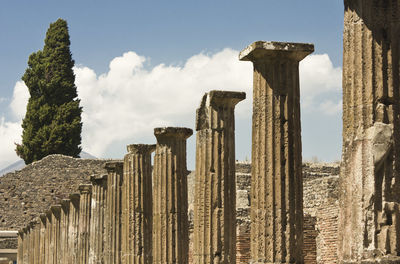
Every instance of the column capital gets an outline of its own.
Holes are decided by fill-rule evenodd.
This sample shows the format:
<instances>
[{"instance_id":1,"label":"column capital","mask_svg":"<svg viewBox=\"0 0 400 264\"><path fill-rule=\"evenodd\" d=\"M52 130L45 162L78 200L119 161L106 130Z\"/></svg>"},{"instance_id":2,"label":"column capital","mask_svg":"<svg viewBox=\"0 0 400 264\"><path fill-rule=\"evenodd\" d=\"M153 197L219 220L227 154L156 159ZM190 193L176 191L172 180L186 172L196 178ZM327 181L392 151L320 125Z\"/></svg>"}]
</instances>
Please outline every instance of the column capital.
<instances>
[{"instance_id":1,"label":"column capital","mask_svg":"<svg viewBox=\"0 0 400 264\"><path fill-rule=\"evenodd\" d=\"M251 61L253 62L270 58L286 58L297 61L300 61L313 52L314 52L314 45L307 43L294 43L286 42L264 41L256 41L248 46L240 52L239 56L239 60L246 61Z\"/></svg>"},{"instance_id":2,"label":"column capital","mask_svg":"<svg viewBox=\"0 0 400 264\"><path fill-rule=\"evenodd\" d=\"M45 223L46 221L46 214L44 213L42 213L39 215L41 222Z\"/></svg>"},{"instance_id":3,"label":"column capital","mask_svg":"<svg viewBox=\"0 0 400 264\"><path fill-rule=\"evenodd\" d=\"M191 136L193 134L193 130L189 128L181 127L160 127L154 129L154 135L156 136L157 140L168 138L179 138L184 140Z\"/></svg>"},{"instance_id":4,"label":"column capital","mask_svg":"<svg viewBox=\"0 0 400 264\"><path fill-rule=\"evenodd\" d=\"M79 185L78 189L81 195L82 194L86 194L91 193L92 189L92 185L90 184L83 184Z\"/></svg>"},{"instance_id":5,"label":"column capital","mask_svg":"<svg viewBox=\"0 0 400 264\"><path fill-rule=\"evenodd\" d=\"M61 205L54 205L50 207L51 212L57 217L59 217L61 212Z\"/></svg>"},{"instance_id":6,"label":"column capital","mask_svg":"<svg viewBox=\"0 0 400 264\"><path fill-rule=\"evenodd\" d=\"M123 166L123 161L117 160L113 161L110 161L105 163L104 168L109 172L114 172L118 170L122 170Z\"/></svg>"},{"instance_id":7,"label":"column capital","mask_svg":"<svg viewBox=\"0 0 400 264\"><path fill-rule=\"evenodd\" d=\"M246 92L224 91L216 90L212 90L204 95L200 104L200 106L196 111L196 131L204 129L209 128L209 123L208 119L210 118L208 111L205 110L210 107L225 107L234 108L236 104L245 99L246 97Z\"/></svg>"},{"instance_id":8,"label":"column capital","mask_svg":"<svg viewBox=\"0 0 400 264\"><path fill-rule=\"evenodd\" d=\"M102 175L96 174L94 174L90 176L90 181L94 184L100 184L107 180L108 175L106 174L100 174Z\"/></svg>"},{"instance_id":9,"label":"column capital","mask_svg":"<svg viewBox=\"0 0 400 264\"><path fill-rule=\"evenodd\" d=\"M62 208L64 209L68 208L69 205L71 201L69 200L71 199L62 199L60 202Z\"/></svg>"},{"instance_id":10,"label":"column capital","mask_svg":"<svg viewBox=\"0 0 400 264\"><path fill-rule=\"evenodd\" d=\"M131 154L149 154L155 151L156 147L156 145L154 144L129 144L131 145L127 145L127 151Z\"/></svg>"}]
</instances>

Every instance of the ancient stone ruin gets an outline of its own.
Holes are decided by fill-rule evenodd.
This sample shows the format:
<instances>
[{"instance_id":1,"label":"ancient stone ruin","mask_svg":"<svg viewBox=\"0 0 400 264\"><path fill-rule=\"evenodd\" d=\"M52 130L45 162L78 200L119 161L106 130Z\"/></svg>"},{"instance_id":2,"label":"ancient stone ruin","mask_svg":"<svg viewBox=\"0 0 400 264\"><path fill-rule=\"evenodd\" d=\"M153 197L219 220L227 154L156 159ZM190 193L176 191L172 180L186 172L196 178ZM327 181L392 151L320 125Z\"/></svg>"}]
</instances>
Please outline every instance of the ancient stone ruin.
<instances>
[{"instance_id":1,"label":"ancient stone ruin","mask_svg":"<svg viewBox=\"0 0 400 264\"><path fill-rule=\"evenodd\" d=\"M4 227L19 227L17 255L19 263L152 263L156 264L177 263L215 264L248 263L400 263L400 170L399 126L400 36L399 1L345 0L343 88L343 151L339 177L339 165L302 164L300 110L299 62L314 50L313 44L256 41L239 54L240 60L251 61L254 66L253 99L252 164L235 163L234 114L235 105L247 97L243 92L209 91L202 99L196 115L196 171L190 174L186 167L186 139L194 133L190 128L164 127L154 129L157 145L130 144L124 161L101 161L101 168L85 174L79 185L67 177L59 182L75 184L72 190L61 189L59 197L39 195L45 197L28 216L19 219L17 223L4 212ZM0 209L7 203L28 213L25 202L30 193L15 194L15 185L24 178L6 177L0 181ZM13 237L3 237L0 231L0 245L12 245ZM10 202L10 198L23 201L19 204ZM150 156L155 150L153 169ZM73 171L65 170L65 176Z\"/></svg>"}]
</instances>

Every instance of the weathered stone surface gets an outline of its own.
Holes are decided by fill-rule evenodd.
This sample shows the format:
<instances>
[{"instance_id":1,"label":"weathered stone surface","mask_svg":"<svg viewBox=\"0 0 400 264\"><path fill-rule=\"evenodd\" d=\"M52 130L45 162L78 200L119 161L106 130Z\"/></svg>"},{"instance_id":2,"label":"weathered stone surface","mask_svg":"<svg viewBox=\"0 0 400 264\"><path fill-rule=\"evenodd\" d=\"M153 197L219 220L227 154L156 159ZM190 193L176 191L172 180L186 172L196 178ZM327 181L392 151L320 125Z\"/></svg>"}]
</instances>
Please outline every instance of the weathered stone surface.
<instances>
[{"instance_id":1,"label":"weathered stone surface","mask_svg":"<svg viewBox=\"0 0 400 264\"><path fill-rule=\"evenodd\" d=\"M79 223L80 201L80 193L74 193L69 195L70 204L69 207L68 233L68 249L67 253L68 257L67 262L69 264L78 263L79 259L78 251L79 241Z\"/></svg>"},{"instance_id":2,"label":"weathered stone surface","mask_svg":"<svg viewBox=\"0 0 400 264\"><path fill-rule=\"evenodd\" d=\"M78 237L78 255L79 263L88 263L89 255L89 247L90 225L91 199L92 191L92 185L88 184L83 184L79 186L80 198L79 214Z\"/></svg>"},{"instance_id":3,"label":"weathered stone surface","mask_svg":"<svg viewBox=\"0 0 400 264\"><path fill-rule=\"evenodd\" d=\"M91 264L104 263L104 248L105 250L104 241L105 228L106 202L107 178L107 174L98 176L93 174L90 179L92 184L91 209L90 219L89 256L88 263Z\"/></svg>"},{"instance_id":4,"label":"weathered stone surface","mask_svg":"<svg viewBox=\"0 0 400 264\"><path fill-rule=\"evenodd\" d=\"M123 162L119 161L114 161L105 163L105 167L108 173L107 180L107 187L106 204L107 210L105 220L105 263L107 264L120 263L121 259L121 228L122 206L122 196L123 174Z\"/></svg>"},{"instance_id":5,"label":"weathered stone surface","mask_svg":"<svg viewBox=\"0 0 400 264\"><path fill-rule=\"evenodd\" d=\"M217 91L211 91L205 94L197 111L196 124L196 174L194 208L194 236L193 263L199 264L204 263L235 263L236 259L236 194L235 171L235 130L234 109L236 104L245 98L245 93L241 92Z\"/></svg>"},{"instance_id":6,"label":"weathered stone surface","mask_svg":"<svg viewBox=\"0 0 400 264\"><path fill-rule=\"evenodd\" d=\"M383 261L400 263L400 258L395 257L400 254L399 240L400 236L400 213L399 209L400 195L400 149L399 145L400 135L399 66L400 56L400 1L389 1L345 0L343 73L343 148L340 182L340 207L338 256L341 263L358 263Z\"/></svg>"},{"instance_id":7,"label":"weathered stone surface","mask_svg":"<svg viewBox=\"0 0 400 264\"><path fill-rule=\"evenodd\" d=\"M125 155L124 162L124 183L122 189L122 242L122 263L127 264L151 264L153 260L152 257L152 205L152 177L151 154L155 149L157 145L133 144L127 146L128 154Z\"/></svg>"},{"instance_id":8,"label":"weathered stone surface","mask_svg":"<svg viewBox=\"0 0 400 264\"><path fill-rule=\"evenodd\" d=\"M259 41L250 45L240 53L239 59L252 61L254 66L253 99L252 157L251 250L251 263L276 263L291 262L302 263L303 233L302 174L300 110L299 61L314 51L314 46L310 44L271 42L263 42Z\"/></svg>"},{"instance_id":9,"label":"weathered stone surface","mask_svg":"<svg viewBox=\"0 0 400 264\"><path fill-rule=\"evenodd\" d=\"M154 167L153 178L154 182L153 207L153 263L157 264L188 263L188 249L189 241L188 237L187 194L187 178L188 172L186 166L186 140L194 132L188 128L181 128L163 127L165 128L155 128L154 133L157 139L157 143L154 161Z\"/></svg>"},{"instance_id":10,"label":"weathered stone surface","mask_svg":"<svg viewBox=\"0 0 400 264\"><path fill-rule=\"evenodd\" d=\"M93 174L102 174L107 173L103 166L107 160L95 159L81 159L55 154L46 157L39 161L33 163L18 171L0 177L0 217L0 230L17 230L23 227L41 213L46 211L52 204L57 204L64 198L68 198L69 193L75 193L80 183L89 183L89 176Z\"/></svg>"}]
</instances>

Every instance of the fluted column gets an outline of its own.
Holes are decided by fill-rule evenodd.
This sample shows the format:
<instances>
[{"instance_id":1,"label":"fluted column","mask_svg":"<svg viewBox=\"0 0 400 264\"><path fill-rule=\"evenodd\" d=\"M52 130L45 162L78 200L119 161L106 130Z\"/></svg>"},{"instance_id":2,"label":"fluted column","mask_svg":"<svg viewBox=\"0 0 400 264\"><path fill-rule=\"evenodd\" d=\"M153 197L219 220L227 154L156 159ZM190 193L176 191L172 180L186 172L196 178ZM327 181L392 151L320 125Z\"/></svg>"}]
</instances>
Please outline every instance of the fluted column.
<instances>
[{"instance_id":1,"label":"fluted column","mask_svg":"<svg viewBox=\"0 0 400 264\"><path fill-rule=\"evenodd\" d=\"M34 235L33 242L34 252L33 263L35 264L39 263L40 259L40 254L41 232L41 222L39 217L33 220L33 225Z\"/></svg>"},{"instance_id":2,"label":"fluted column","mask_svg":"<svg viewBox=\"0 0 400 264\"><path fill-rule=\"evenodd\" d=\"M51 214L52 222L52 235L51 242L53 246L53 263L60 263L60 258L59 260L60 255L60 251L61 247L60 242L60 224L61 210L61 206L59 205L52 205L50 209L52 216Z\"/></svg>"},{"instance_id":3,"label":"fluted column","mask_svg":"<svg viewBox=\"0 0 400 264\"><path fill-rule=\"evenodd\" d=\"M165 128L157 128L153 131L157 139L157 143L154 160L154 167L153 176L154 180L153 209L153 264L188 263L188 246L189 242L188 235L188 225L187 210L188 206L187 189L187 175L188 173L186 165L186 139L192 135L193 131L188 128L180 128L169 127Z\"/></svg>"},{"instance_id":4,"label":"fluted column","mask_svg":"<svg viewBox=\"0 0 400 264\"><path fill-rule=\"evenodd\" d=\"M246 93L240 92L218 91L211 91L205 94L197 111L196 126L196 173L194 207L194 236L193 263L197 264L222 263L236 263L236 193L235 170L235 128L234 111L235 105L246 97Z\"/></svg>"},{"instance_id":5,"label":"fluted column","mask_svg":"<svg viewBox=\"0 0 400 264\"><path fill-rule=\"evenodd\" d=\"M45 214L46 216L46 232L45 237L46 259L47 263L51 263L50 264L54 263L54 252L53 247L54 249L53 238L53 234L52 229L53 231L53 224L54 222L50 208L49 210L47 210Z\"/></svg>"},{"instance_id":6,"label":"fluted column","mask_svg":"<svg viewBox=\"0 0 400 264\"><path fill-rule=\"evenodd\" d=\"M339 201L340 209L338 239L338 255L340 263L352 263L386 261L400 263L400 220L400 99L400 67L400 1L345 0L345 5L343 50L343 138Z\"/></svg>"},{"instance_id":7,"label":"fluted column","mask_svg":"<svg viewBox=\"0 0 400 264\"><path fill-rule=\"evenodd\" d=\"M123 219L122 232L122 263L127 264L152 264L152 177L151 154L155 149L156 145L134 144L126 146L129 153L124 156L124 179L122 201L122 214Z\"/></svg>"},{"instance_id":8,"label":"fluted column","mask_svg":"<svg viewBox=\"0 0 400 264\"><path fill-rule=\"evenodd\" d=\"M91 209L90 228L90 239L89 260L89 264L93 264L104 263L104 233L105 229L104 225L104 221L106 210L105 206L106 198L107 175L94 175L90 177L93 186L92 195Z\"/></svg>"},{"instance_id":9,"label":"fluted column","mask_svg":"<svg viewBox=\"0 0 400 264\"><path fill-rule=\"evenodd\" d=\"M67 262L68 264L72 264L79 263L79 237L80 215L80 193L74 193L69 195L70 202L69 209L68 232L68 239Z\"/></svg>"},{"instance_id":10,"label":"fluted column","mask_svg":"<svg viewBox=\"0 0 400 264\"><path fill-rule=\"evenodd\" d=\"M24 263L23 262L24 245L23 247L24 240L24 233L23 229L20 229L18 232L18 241L17 258L17 263L22 264L20 263Z\"/></svg>"},{"instance_id":11,"label":"fluted column","mask_svg":"<svg viewBox=\"0 0 400 264\"><path fill-rule=\"evenodd\" d=\"M79 187L80 197L79 216L78 233L79 231L78 237L79 235L78 244L78 253L79 263L84 264L88 264L89 244L90 225L90 221L91 199L92 185L88 184L81 184Z\"/></svg>"},{"instance_id":12,"label":"fluted column","mask_svg":"<svg viewBox=\"0 0 400 264\"><path fill-rule=\"evenodd\" d=\"M123 162L119 161L113 161L105 163L105 167L108 173L107 180L107 190L106 201L107 205L106 224L106 255L105 264L117 264L121 263L121 227L122 205L122 195L123 173Z\"/></svg>"},{"instance_id":13,"label":"fluted column","mask_svg":"<svg viewBox=\"0 0 400 264\"><path fill-rule=\"evenodd\" d=\"M47 219L46 214L42 213L41 215L40 213L40 253L39 251L40 256L39 261L40 264L45 264L47 263L46 254L46 233Z\"/></svg>"},{"instance_id":14,"label":"fluted column","mask_svg":"<svg viewBox=\"0 0 400 264\"><path fill-rule=\"evenodd\" d=\"M251 263L302 263L303 229L302 165L300 111L299 62L314 50L314 46L310 44L258 41L250 45L240 53L239 58L245 61L252 61L254 66L253 81L252 161L251 212Z\"/></svg>"},{"instance_id":15,"label":"fluted column","mask_svg":"<svg viewBox=\"0 0 400 264\"><path fill-rule=\"evenodd\" d=\"M35 238L35 234L34 230L35 224L33 221L28 224L29 228L29 251L28 256L29 254L28 261L30 263L34 263L35 251L35 247L34 249L35 243L34 245Z\"/></svg>"},{"instance_id":16,"label":"fluted column","mask_svg":"<svg viewBox=\"0 0 400 264\"><path fill-rule=\"evenodd\" d=\"M62 264L63 263L67 263L68 259L68 244L69 246L68 239L69 239L68 234L69 219L70 205L70 200L68 199L63 199L61 202L61 206L60 227L60 247L59 258Z\"/></svg>"},{"instance_id":17,"label":"fluted column","mask_svg":"<svg viewBox=\"0 0 400 264\"><path fill-rule=\"evenodd\" d=\"M29 227L27 226L22 229L23 231L23 249L23 256L22 258L23 262L21 262L25 264L29 263L28 255L29 251L29 232L28 234Z\"/></svg>"}]
</instances>

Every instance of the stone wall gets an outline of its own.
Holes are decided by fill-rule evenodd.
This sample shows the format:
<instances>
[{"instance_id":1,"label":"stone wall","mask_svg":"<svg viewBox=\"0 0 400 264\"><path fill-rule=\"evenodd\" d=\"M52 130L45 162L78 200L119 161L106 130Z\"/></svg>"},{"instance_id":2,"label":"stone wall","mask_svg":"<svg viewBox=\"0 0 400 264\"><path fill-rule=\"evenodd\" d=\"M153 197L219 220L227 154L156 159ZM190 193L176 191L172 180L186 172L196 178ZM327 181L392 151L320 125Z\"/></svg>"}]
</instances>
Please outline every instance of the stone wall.
<instances>
[{"instance_id":1,"label":"stone wall","mask_svg":"<svg viewBox=\"0 0 400 264\"><path fill-rule=\"evenodd\" d=\"M305 263L337 263L338 223L338 215L339 211L338 196L339 164L326 164L322 163L318 164L305 163L303 166L303 188L304 220L304 245Z\"/></svg>"},{"instance_id":2,"label":"stone wall","mask_svg":"<svg viewBox=\"0 0 400 264\"><path fill-rule=\"evenodd\" d=\"M93 174L103 174L107 172L103 167L106 161L98 159L79 159L61 155L50 155L39 161L35 162L16 172L6 174L0 178L0 230L17 230L23 227L40 213L45 211L52 205L58 203L60 199L65 198L70 193L76 192L79 184L85 183L89 183L89 177Z\"/></svg>"}]
</instances>

